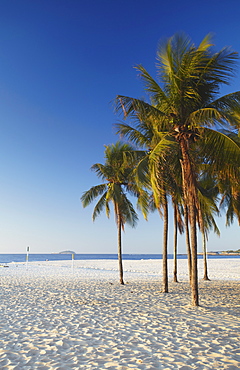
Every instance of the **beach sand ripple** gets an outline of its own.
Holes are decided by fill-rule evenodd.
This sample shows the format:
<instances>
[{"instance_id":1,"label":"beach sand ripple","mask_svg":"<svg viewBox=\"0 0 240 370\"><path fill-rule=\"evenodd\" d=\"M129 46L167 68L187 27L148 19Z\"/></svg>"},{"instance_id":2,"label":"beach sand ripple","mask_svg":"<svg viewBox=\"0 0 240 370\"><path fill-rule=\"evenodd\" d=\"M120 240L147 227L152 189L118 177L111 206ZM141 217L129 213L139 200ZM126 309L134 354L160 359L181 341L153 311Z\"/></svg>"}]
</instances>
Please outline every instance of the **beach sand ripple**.
<instances>
[{"instance_id":1,"label":"beach sand ripple","mask_svg":"<svg viewBox=\"0 0 240 370\"><path fill-rule=\"evenodd\" d=\"M157 271L141 261L129 261L125 276L128 283L122 286L118 283L118 274L115 268L115 263L83 262L77 262L73 271L69 261L59 263L29 263L28 271L23 264L0 270L1 298L1 308L0 369L22 369L27 370L42 369L92 369L126 370L133 369L179 369L183 370L198 369L240 369L239 331L240 315L240 286L238 278L230 280L199 281L200 307L194 308L189 305L190 300L189 283L185 280L177 284L170 282L169 294L161 293L161 282ZM240 260L235 263L238 269Z\"/></svg>"}]
</instances>

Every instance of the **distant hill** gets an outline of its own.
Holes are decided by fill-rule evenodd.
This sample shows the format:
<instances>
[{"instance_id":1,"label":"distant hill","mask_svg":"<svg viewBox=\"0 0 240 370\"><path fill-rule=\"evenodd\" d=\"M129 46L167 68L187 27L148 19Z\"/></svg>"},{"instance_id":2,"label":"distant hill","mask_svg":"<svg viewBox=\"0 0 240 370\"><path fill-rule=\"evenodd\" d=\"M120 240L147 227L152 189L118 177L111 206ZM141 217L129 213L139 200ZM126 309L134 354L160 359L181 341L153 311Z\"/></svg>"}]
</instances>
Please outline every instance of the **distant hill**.
<instances>
[{"instance_id":1,"label":"distant hill","mask_svg":"<svg viewBox=\"0 0 240 370\"><path fill-rule=\"evenodd\" d=\"M233 250L229 250L220 252L220 254L233 254L237 255L240 254L240 249L236 250L235 251Z\"/></svg>"},{"instance_id":2,"label":"distant hill","mask_svg":"<svg viewBox=\"0 0 240 370\"><path fill-rule=\"evenodd\" d=\"M77 254L73 251L68 250L66 251L62 251L57 254Z\"/></svg>"}]
</instances>

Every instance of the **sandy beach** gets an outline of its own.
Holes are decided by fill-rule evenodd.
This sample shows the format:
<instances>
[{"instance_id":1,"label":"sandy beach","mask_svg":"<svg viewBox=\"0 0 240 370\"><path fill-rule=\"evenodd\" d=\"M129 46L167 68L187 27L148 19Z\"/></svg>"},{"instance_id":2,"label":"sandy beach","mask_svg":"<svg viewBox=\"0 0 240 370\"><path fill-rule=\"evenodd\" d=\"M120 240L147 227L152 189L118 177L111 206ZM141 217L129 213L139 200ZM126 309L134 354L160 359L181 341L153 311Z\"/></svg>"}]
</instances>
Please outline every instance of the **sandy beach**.
<instances>
[{"instance_id":1,"label":"sandy beach","mask_svg":"<svg viewBox=\"0 0 240 370\"><path fill-rule=\"evenodd\" d=\"M118 282L117 260L96 260L74 261L74 269L71 261L61 261L29 262L27 269L25 263L11 263L8 268L0 268L1 302L0 369L16 369L21 370L44 369L107 369L111 370L144 369L183 369L240 369L240 259L230 258L228 259L209 259L209 276L212 281L202 281L203 270L202 261L199 261L199 281L200 307L194 308L190 306L190 294L187 273L187 260L179 260L179 283L172 283L172 260L169 261L170 293L166 294L161 293L161 260L124 261L125 279L126 284L122 287Z\"/></svg>"}]
</instances>

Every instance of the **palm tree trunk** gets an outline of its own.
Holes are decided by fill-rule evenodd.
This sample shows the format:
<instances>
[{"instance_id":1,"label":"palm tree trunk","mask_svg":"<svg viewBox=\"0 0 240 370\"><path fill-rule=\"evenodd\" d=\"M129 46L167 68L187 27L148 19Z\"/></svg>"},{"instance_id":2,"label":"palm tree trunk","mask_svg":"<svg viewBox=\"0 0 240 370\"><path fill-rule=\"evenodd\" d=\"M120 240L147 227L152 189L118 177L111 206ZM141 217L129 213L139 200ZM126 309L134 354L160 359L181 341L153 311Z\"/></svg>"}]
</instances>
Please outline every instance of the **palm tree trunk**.
<instances>
[{"instance_id":1,"label":"palm tree trunk","mask_svg":"<svg viewBox=\"0 0 240 370\"><path fill-rule=\"evenodd\" d=\"M123 274L122 254L122 230L121 219L118 213L118 218L117 222L118 228L118 256L119 272L120 284L124 285Z\"/></svg>"},{"instance_id":2,"label":"palm tree trunk","mask_svg":"<svg viewBox=\"0 0 240 370\"><path fill-rule=\"evenodd\" d=\"M163 238L163 248L162 253L163 273L162 290L164 293L168 293L168 274L167 255L168 235L168 207L166 193L165 193L163 197L163 207L164 219Z\"/></svg>"},{"instance_id":3,"label":"palm tree trunk","mask_svg":"<svg viewBox=\"0 0 240 370\"><path fill-rule=\"evenodd\" d=\"M178 282L177 275L177 215L176 204L174 204L174 265L173 276L173 280L174 282Z\"/></svg>"},{"instance_id":4,"label":"palm tree trunk","mask_svg":"<svg viewBox=\"0 0 240 370\"><path fill-rule=\"evenodd\" d=\"M188 214L188 210L187 205L188 204L184 203L184 219L185 227L186 243L188 259L188 264L189 276L189 280L191 284L192 267L191 254L190 238L189 235L189 229Z\"/></svg>"},{"instance_id":5,"label":"palm tree trunk","mask_svg":"<svg viewBox=\"0 0 240 370\"><path fill-rule=\"evenodd\" d=\"M192 298L192 305L195 306L199 306L198 287L198 274L197 253L197 241L196 220L196 214L195 205L191 204L189 213L190 225L191 250L191 259L192 269L191 278Z\"/></svg>"},{"instance_id":6,"label":"palm tree trunk","mask_svg":"<svg viewBox=\"0 0 240 370\"><path fill-rule=\"evenodd\" d=\"M201 209L199 212L199 219L200 229L202 237L202 241L203 255L204 273L203 281L204 280L211 280L208 278L207 265L207 259L206 242L206 237L204 225L204 221L203 219Z\"/></svg>"},{"instance_id":7,"label":"palm tree trunk","mask_svg":"<svg viewBox=\"0 0 240 370\"><path fill-rule=\"evenodd\" d=\"M204 271L204 275L203 280L211 280L208 277L207 259L207 255L206 240L206 236L204 232L202 232L202 236L203 248L203 257Z\"/></svg>"},{"instance_id":8,"label":"palm tree trunk","mask_svg":"<svg viewBox=\"0 0 240 370\"><path fill-rule=\"evenodd\" d=\"M184 198L185 203L188 205L190 228L191 257L192 270L191 273L191 284L192 306L199 306L198 285L198 276L197 253L197 241L196 218L196 212L197 198L194 178L194 174L191 162L188 151L188 143L183 137L179 140L182 156L182 171Z\"/></svg>"}]
</instances>

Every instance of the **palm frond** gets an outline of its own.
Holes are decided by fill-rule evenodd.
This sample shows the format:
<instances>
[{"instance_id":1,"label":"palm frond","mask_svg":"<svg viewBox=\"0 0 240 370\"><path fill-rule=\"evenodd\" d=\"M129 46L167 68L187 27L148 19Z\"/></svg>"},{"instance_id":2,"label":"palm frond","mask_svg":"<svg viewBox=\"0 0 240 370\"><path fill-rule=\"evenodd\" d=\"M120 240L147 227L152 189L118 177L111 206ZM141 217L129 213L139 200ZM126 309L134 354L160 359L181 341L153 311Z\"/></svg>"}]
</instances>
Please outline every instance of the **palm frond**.
<instances>
[{"instance_id":1,"label":"palm frond","mask_svg":"<svg viewBox=\"0 0 240 370\"><path fill-rule=\"evenodd\" d=\"M145 219L147 220L147 217L150 210L151 212L150 203L151 199L150 194L146 191L142 190L139 195L138 198L137 203L137 207L142 213Z\"/></svg>"},{"instance_id":2,"label":"palm frond","mask_svg":"<svg viewBox=\"0 0 240 370\"><path fill-rule=\"evenodd\" d=\"M111 168L109 168L109 166L98 163L91 165L91 170L95 172L97 176L103 180L104 180L109 177L109 173L111 172Z\"/></svg>"},{"instance_id":3,"label":"palm frond","mask_svg":"<svg viewBox=\"0 0 240 370\"><path fill-rule=\"evenodd\" d=\"M201 132L201 148L199 154L203 157L205 157L205 162L211 164L214 171L221 171L224 169L229 176L234 175L235 177L239 177L240 159L240 146L233 140L228 136L220 132L207 128L203 128Z\"/></svg>"},{"instance_id":4,"label":"palm frond","mask_svg":"<svg viewBox=\"0 0 240 370\"><path fill-rule=\"evenodd\" d=\"M186 122L189 126L189 128L193 129L198 128L204 125L210 127L216 124L216 122L220 123L220 122L224 123L225 121L225 116L221 115L221 114L218 109L207 107L209 108L203 108L193 112L189 115L188 119Z\"/></svg>"},{"instance_id":5,"label":"palm frond","mask_svg":"<svg viewBox=\"0 0 240 370\"><path fill-rule=\"evenodd\" d=\"M135 68L140 72L140 76L144 83L146 91L150 97L151 99L151 104L153 105L157 105L161 104L161 106L169 106L169 100L167 96L163 90L160 86L151 76L142 65L139 65Z\"/></svg>"},{"instance_id":6,"label":"palm frond","mask_svg":"<svg viewBox=\"0 0 240 370\"><path fill-rule=\"evenodd\" d=\"M117 203L121 202L122 190L121 185L113 182L108 184L108 190L106 198L107 202L112 201L112 202L117 204Z\"/></svg>"},{"instance_id":7,"label":"palm frond","mask_svg":"<svg viewBox=\"0 0 240 370\"><path fill-rule=\"evenodd\" d=\"M136 227L138 219L137 213L135 211L132 204L129 199L125 196L123 196L122 199L121 208L120 206L121 216L124 221L123 225L126 223L130 225L132 227Z\"/></svg>"},{"instance_id":8,"label":"palm frond","mask_svg":"<svg viewBox=\"0 0 240 370\"><path fill-rule=\"evenodd\" d=\"M210 33L206 35L200 43L198 47L199 52L200 51L204 51L205 52L209 50L213 45L212 41L213 35L214 34Z\"/></svg>"},{"instance_id":9,"label":"palm frond","mask_svg":"<svg viewBox=\"0 0 240 370\"><path fill-rule=\"evenodd\" d=\"M82 197L80 198L82 202L82 204L84 208L88 206L94 199L101 195L105 192L107 188L107 184L99 184L101 185L94 186L87 191L83 193Z\"/></svg>"},{"instance_id":10,"label":"palm frond","mask_svg":"<svg viewBox=\"0 0 240 370\"><path fill-rule=\"evenodd\" d=\"M134 128L129 125L121 123L122 124L118 123L120 124L116 124L117 130L117 134L120 134L120 137L124 137L134 144L138 145L141 147L147 147L148 144L151 139L152 136L150 130L147 131L145 128L144 132L140 132L139 130Z\"/></svg>"},{"instance_id":11,"label":"palm frond","mask_svg":"<svg viewBox=\"0 0 240 370\"><path fill-rule=\"evenodd\" d=\"M149 176L149 158L148 154L141 160L140 160L133 172L137 186L140 188L145 187L143 188L148 188L150 187Z\"/></svg>"},{"instance_id":12,"label":"palm frond","mask_svg":"<svg viewBox=\"0 0 240 370\"><path fill-rule=\"evenodd\" d=\"M209 78L215 81L218 85L223 84L229 84L230 79L234 76L234 72L236 68L236 61L238 58L238 53L231 51L229 48L225 47L217 53L214 54L209 61L207 65L207 69L205 69L205 75L208 75Z\"/></svg>"},{"instance_id":13,"label":"palm frond","mask_svg":"<svg viewBox=\"0 0 240 370\"><path fill-rule=\"evenodd\" d=\"M226 124L229 124L233 126L240 127L240 91L239 91L221 97L217 99L209 104L209 107L214 109L218 111L220 115L221 116L219 120L221 124L226 126Z\"/></svg>"},{"instance_id":14,"label":"palm frond","mask_svg":"<svg viewBox=\"0 0 240 370\"><path fill-rule=\"evenodd\" d=\"M92 218L94 222L96 218L101 212L105 206L106 212L107 217L109 217L110 210L109 207L107 200L106 201L107 196L107 192L106 191L98 201L94 208Z\"/></svg>"},{"instance_id":15,"label":"palm frond","mask_svg":"<svg viewBox=\"0 0 240 370\"><path fill-rule=\"evenodd\" d=\"M157 162L161 159L162 161L166 161L166 158L169 157L169 153L171 152L172 154L175 153L177 154L179 149L178 143L174 140L172 140L172 137L167 133L162 133L159 133L159 141L150 153L149 155L150 161Z\"/></svg>"},{"instance_id":16,"label":"palm frond","mask_svg":"<svg viewBox=\"0 0 240 370\"><path fill-rule=\"evenodd\" d=\"M143 101L144 100L135 99L130 97L118 95L116 98L116 112L122 112L124 113L124 117L136 118L141 121L142 120L146 122L150 121L151 123L159 121L163 121L163 117L166 117L166 114L159 109L150 104Z\"/></svg>"}]
</instances>

